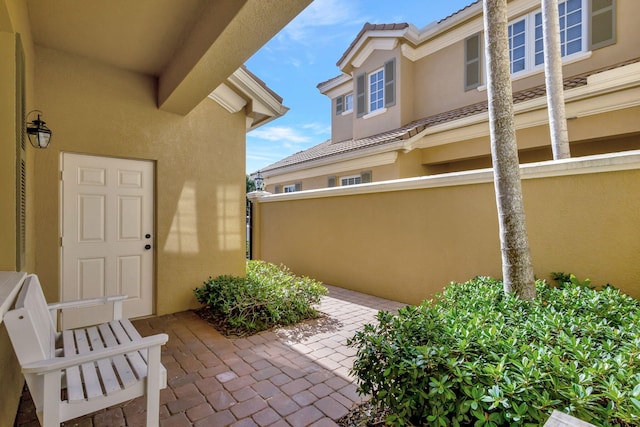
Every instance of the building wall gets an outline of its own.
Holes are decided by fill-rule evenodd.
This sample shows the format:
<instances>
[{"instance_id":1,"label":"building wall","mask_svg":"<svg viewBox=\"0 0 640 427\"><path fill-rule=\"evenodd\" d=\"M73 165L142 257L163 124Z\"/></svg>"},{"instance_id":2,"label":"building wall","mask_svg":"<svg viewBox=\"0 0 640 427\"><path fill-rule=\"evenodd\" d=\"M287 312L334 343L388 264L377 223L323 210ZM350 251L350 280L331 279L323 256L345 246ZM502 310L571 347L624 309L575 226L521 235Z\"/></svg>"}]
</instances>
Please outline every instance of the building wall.
<instances>
[{"instance_id":1,"label":"building wall","mask_svg":"<svg viewBox=\"0 0 640 427\"><path fill-rule=\"evenodd\" d=\"M422 118L486 100L487 95L485 89L464 91L464 40L459 40L450 45L416 61L414 65L414 76L413 83L416 96L414 102L413 121ZM635 17L640 13L640 1L617 1L616 30L616 44L592 51L591 57L564 65L563 70L564 77L569 77L608 66L638 57L638 40L640 40L640 28ZM538 71L525 77L515 77L513 83L513 91L516 92L544 84L544 71L542 67ZM482 15L462 24L471 27L477 27L481 32L482 22ZM449 32L442 34L447 38ZM513 1L514 6L519 2ZM510 20L517 17L510 16ZM483 81L486 84L486 75Z\"/></svg>"},{"instance_id":2,"label":"building wall","mask_svg":"<svg viewBox=\"0 0 640 427\"><path fill-rule=\"evenodd\" d=\"M16 267L16 207L17 203L16 180L16 38L20 33L25 58L26 111L34 110L33 91L33 47L31 39L26 2L18 0L0 0L0 271L14 271ZM4 325L0 321L0 382L2 386L2 397L0 405L0 425L5 426L13 425L24 381L19 365ZM27 194L26 219L27 225L25 271L32 271L35 264L32 228L34 223L33 206L33 168L27 168ZM27 165L33 164L33 148L27 146Z\"/></svg>"},{"instance_id":3,"label":"building wall","mask_svg":"<svg viewBox=\"0 0 640 427\"><path fill-rule=\"evenodd\" d=\"M491 171L470 174L423 178L418 185L399 188L397 183L382 183L359 190L336 189L322 192L322 197L287 195L265 197L258 205L255 256L271 262L283 263L299 274L307 275L329 284L413 304L432 297L451 281L465 281L477 275L502 276L496 207ZM636 151L625 156L618 155L586 160L573 159L568 166L551 162L545 166L525 167L523 186L528 231L535 274L540 278L549 279L551 272L575 273L580 279L591 278L596 285L613 284L635 298L640 297L640 265L637 261L640 245L640 152ZM593 166L610 157L623 158L628 156L634 161L616 170ZM467 183L454 184L464 177Z\"/></svg>"},{"instance_id":4,"label":"building wall","mask_svg":"<svg viewBox=\"0 0 640 427\"><path fill-rule=\"evenodd\" d=\"M197 306L192 290L208 277L223 274L243 275L244 271L244 208L245 118L242 113L231 115L210 99L205 99L185 117L158 110L156 103L156 80L151 77L115 68L54 50L38 47L36 53L36 91L38 108L44 111L53 134L51 147L35 154L35 205L37 246L35 271L39 276L48 301L56 301L59 297L60 260L59 253L59 173L61 153L67 152L155 161L156 173L155 205L156 296L155 313L162 314L184 310Z\"/></svg>"},{"instance_id":5,"label":"building wall","mask_svg":"<svg viewBox=\"0 0 640 427\"><path fill-rule=\"evenodd\" d=\"M366 99L368 104L368 74L375 71L384 66L384 63L392 58L396 59L395 67L396 79L396 101L395 105L388 107L385 113L366 119L362 117L358 118L354 116L353 133L353 138L358 139L370 136L402 126L401 119L401 107L403 103L402 77L400 67L402 62L399 47L391 51L376 50L367 58L361 66L353 70L353 84L355 93L355 82L358 75L364 72L367 82ZM354 110L355 108L356 100L354 92Z\"/></svg>"},{"instance_id":6,"label":"building wall","mask_svg":"<svg viewBox=\"0 0 640 427\"><path fill-rule=\"evenodd\" d=\"M332 100L331 98L331 141L335 143L351 139L353 136L353 128L355 117L355 98L354 83L350 80L334 90L331 91ZM351 93L353 93L354 108L350 113L342 114L336 114L336 95L341 96Z\"/></svg>"}]
</instances>

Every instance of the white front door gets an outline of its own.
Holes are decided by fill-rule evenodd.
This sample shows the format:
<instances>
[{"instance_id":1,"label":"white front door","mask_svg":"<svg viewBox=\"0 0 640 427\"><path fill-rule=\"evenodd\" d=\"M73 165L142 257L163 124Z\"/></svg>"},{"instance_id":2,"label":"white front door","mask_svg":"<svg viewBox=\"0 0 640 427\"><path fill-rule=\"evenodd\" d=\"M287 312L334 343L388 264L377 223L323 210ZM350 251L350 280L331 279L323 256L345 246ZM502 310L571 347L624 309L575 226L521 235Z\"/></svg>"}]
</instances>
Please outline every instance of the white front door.
<instances>
[{"instance_id":1,"label":"white front door","mask_svg":"<svg viewBox=\"0 0 640 427\"><path fill-rule=\"evenodd\" d=\"M123 294L129 295L123 307L125 317L138 317L153 314L153 247L154 167L153 162L64 153L62 159L62 242L61 259L62 267L61 300L65 301ZM63 328L70 328L107 321L110 317L110 307L98 308L65 310L62 315Z\"/></svg>"}]
</instances>

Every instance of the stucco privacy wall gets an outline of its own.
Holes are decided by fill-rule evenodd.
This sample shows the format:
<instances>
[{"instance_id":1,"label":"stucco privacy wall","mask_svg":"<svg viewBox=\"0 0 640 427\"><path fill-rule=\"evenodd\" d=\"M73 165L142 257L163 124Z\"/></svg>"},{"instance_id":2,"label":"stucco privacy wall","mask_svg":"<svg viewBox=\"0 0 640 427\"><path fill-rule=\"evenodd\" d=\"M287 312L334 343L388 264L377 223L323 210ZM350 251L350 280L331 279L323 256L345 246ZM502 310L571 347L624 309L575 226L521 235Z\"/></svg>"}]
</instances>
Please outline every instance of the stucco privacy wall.
<instances>
[{"instance_id":1,"label":"stucco privacy wall","mask_svg":"<svg viewBox=\"0 0 640 427\"><path fill-rule=\"evenodd\" d=\"M211 99L205 99L186 116L160 111L156 105L156 83L153 77L122 70L54 50L38 47L36 51L36 89L38 108L44 111L53 133L51 148L35 153L35 211L38 219L35 232L38 237L35 272L39 275L49 301L58 301L60 268L58 233L60 220L59 193L59 173L61 153L66 152L149 160L155 161L156 173L155 201L156 205L155 232L157 314L180 311L196 306L192 290L210 275L244 273L244 158L245 116L241 113L231 115Z\"/></svg>"},{"instance_id":2,"label":"stucco privacy wall","mask_svg":"<svg viewBox=\"0 0 640 427\"><path fill-rule=\"evenodd\" d=\"M330 284L408 303L415 304L439 291L450 281L464 281L477 275L501 276L501 267L497 218L491 169L443 175L260 197L257 204L255 257L277 263L284 263L296 273L310 276ZM640 151L522 165L523 187L528 231L536 277L550 279L550 272L561 271L592 279L594 284L611 283L636 298L640 297L640 199Z\"/></svg>"}]
</instances>

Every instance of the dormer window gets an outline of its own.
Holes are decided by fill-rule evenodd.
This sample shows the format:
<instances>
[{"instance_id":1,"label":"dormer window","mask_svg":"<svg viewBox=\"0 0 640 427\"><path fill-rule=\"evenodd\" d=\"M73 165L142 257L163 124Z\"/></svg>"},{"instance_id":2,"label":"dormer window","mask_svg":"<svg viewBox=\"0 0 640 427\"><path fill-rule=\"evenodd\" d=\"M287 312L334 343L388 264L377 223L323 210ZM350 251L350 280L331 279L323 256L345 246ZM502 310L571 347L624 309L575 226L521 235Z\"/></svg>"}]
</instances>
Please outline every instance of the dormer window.
<instances>
[{"instance_id":1,"label":"dormer window","mask_svg":"<svg viewBox=\"0 0 640 427\"><path fill-rule=\"evenodd\" d=\"M369 112L373 112L379 109L384 108L384 69L380 67L380 69L370 74L369 75Z\"/></svg>"},{"instance_id":2,"label":"dormer window","mask_svg":"<svg viewBox=\"0 0 640 427\"><path fill-rule=\"evenodd\" d=\"M357 117L361 117L374 112L384 112L386 108L395 105L395 59L386 62L383 67L376 70L368 74L361 74L356 77L356 103Z\"/></svg>"},{"instance_id":3,"label":"dormer window","mask_svg":"<svg viewBox=\"0 0 640 427\"><path fill-rule=\"evenodd\" d=\"M344 113L351 112L353 109L353 94L351 93L347 95L345 95L344 100Z\"/></svg>"},{"instance_id":4,"label":"dormer window","mask_svg":"<svg viewBox=\"0 0 640 427\"><path fill-rule=\"evenodd\" d=\"M344 114L352 112L353 108L353 93L348 93L350 94L340 96L336 98L336 103L335 114L337 115Z\"/></svg>"}]
</instances>

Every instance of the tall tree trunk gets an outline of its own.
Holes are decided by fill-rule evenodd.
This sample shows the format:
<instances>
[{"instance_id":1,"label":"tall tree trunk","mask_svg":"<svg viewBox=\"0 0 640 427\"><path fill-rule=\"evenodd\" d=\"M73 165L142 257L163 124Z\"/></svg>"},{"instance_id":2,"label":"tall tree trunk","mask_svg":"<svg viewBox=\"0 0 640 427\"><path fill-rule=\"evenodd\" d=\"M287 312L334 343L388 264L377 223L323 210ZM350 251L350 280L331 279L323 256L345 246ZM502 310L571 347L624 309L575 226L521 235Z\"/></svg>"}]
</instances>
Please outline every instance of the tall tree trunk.
<instances>
[{"instance_id":1,"label":"tall tree trunk","mask_svg":"<svg viewBox=\"0 0 640 427\"><path fill-rule=\"evenodd\" d=\"M484 19L486 54L488 69L488 94L490 122L491 146L497 207L500 232L503 278L505 292L515 292L521 299L530 300L535 298L536 293L534 277L527 236L515 131L512 92L509 61L509 51L507 25L507 0L484 0Z\"/></svg>"},{"instance_id":2,"label":"tall tree trunk","mask_svg":"<svg viewBox=\"0 0 640 427\"><path fill-rule=\"evenodd\" d=\"M558 8L558 0L542 0L542 16L545 78L548 110L551 142L554 160L571 157L569 143L565 109L561 52L560 41L560 32Z\"/></svg>"}]
</instances>

